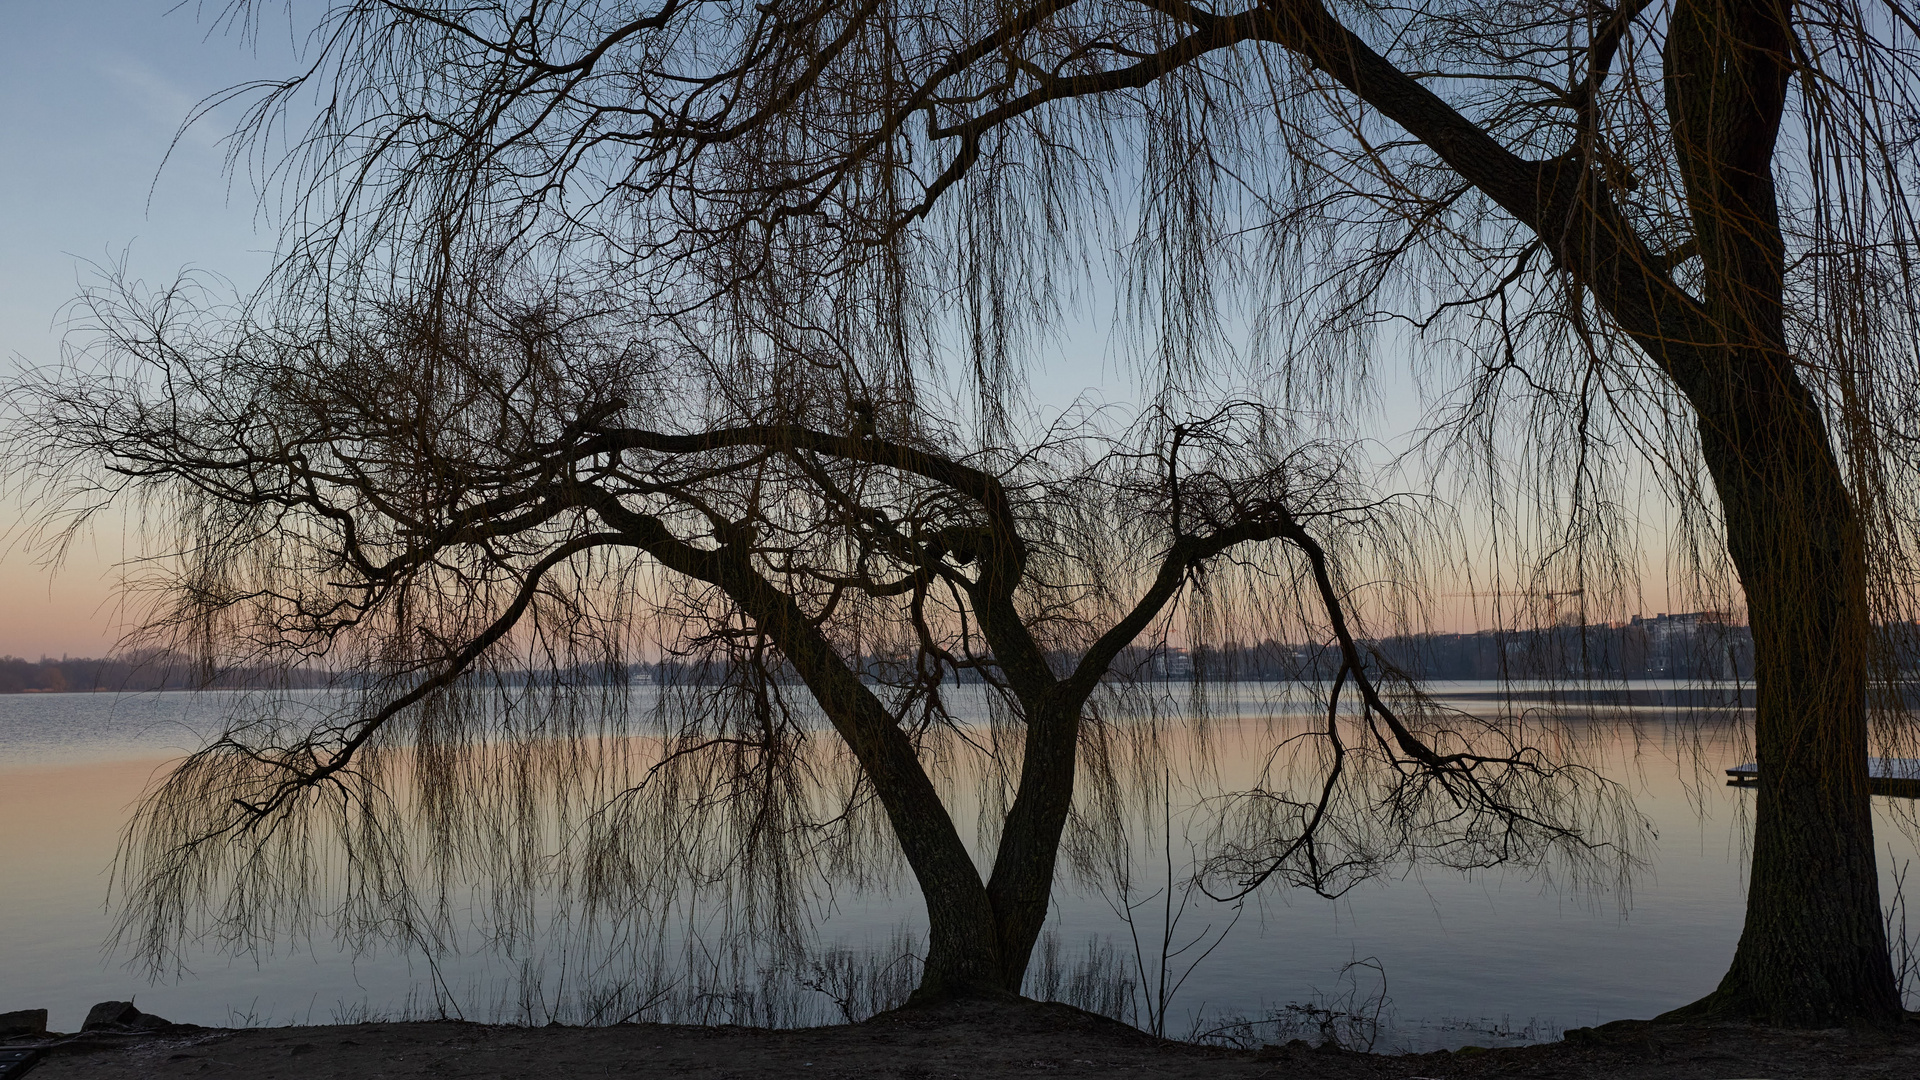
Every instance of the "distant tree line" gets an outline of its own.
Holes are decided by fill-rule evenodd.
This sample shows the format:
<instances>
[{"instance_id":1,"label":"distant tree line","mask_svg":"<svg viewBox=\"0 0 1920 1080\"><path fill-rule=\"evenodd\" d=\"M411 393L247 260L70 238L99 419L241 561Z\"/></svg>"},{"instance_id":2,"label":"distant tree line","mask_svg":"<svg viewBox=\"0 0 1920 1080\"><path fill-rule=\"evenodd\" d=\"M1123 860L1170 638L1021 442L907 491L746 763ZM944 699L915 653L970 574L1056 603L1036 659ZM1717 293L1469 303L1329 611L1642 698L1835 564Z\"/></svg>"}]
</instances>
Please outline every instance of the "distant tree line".
<instances>
[{"instance_id":1,"label":"distant tree line","mask_svg":"<svg viewBox=\"0 0 1920 1080\"><path fill-rule=\"evenodd\" d=\"M303 688L330 685L331 674L322 670L290 671L240 667L212 668L182 653L148 650L101 658L42 658L37 661L11 656L0 657L0 693L125 692L207 689L250 689L268 686Z\"/></svg>"},{"instance_id":2,"label":"distant tree line","mask_svg":"<svg viewBox=\"0 0 1920 1080\"><path fill-rule=\"evenodd\" d=\"M1754 651L1750 628L1716 612L1693 612L1642 617L1618 624L1567 624L1532 629L1491 629L1459 634L1429 633L1386 636L1368 643L1376 660L1420 680L1583 679L1752 680ZM1255 644L1212 646L1191 650L1169 646L1132 648L1113 665L1117 675L1145 681L1183 680L1330 681L1337 671L1340 656L1330 645L1266 641ZM884 680L887 664L872 660L869 673ZM1920 667L1919 652L1901 667Z\"/></svg>"},{"instance_id":3,"label":"distant tree line","mask_svg":"<svg viewBox=\"0 0 1920 1080\"><path fill-rule=\"evenodd\" d=\"M1754 648L1750 628L1709 611L1633 618L1625 624L1566 625L1524 630L1491 630L1468 634L1428 634L1389 638L1379 643L1381 654L1406 671L1427 679L1574 678L1618 679L1753 680Z\"/></svg>"},{"instance_id":4,"label":"distant tree line","mask_svg":"<svg viewBox=\"0 0 1920 1080\"><path fill-rule=\"evenodd\" d=\"M1371 643L1378 657L1415 678L1437 680L1559 679L1752 680L1754 651L1750 628L1711 611L1635 617L1625 623L1395 635ZM312 688L331 685L337 680L326 671L269 672L247 668L209 669L182 653L150 651L103 658L0 658L0 693L131 691L281 687ZM1268 641L1247 645L1198 649L1140 646L1127 650L1114 662L1114 677L1147 681L1187 680L1199 665L1203 677L1265 681L1325 681L1332 677L1340 659L1331 646ZM654 663L596 664L546 671L499 674L510 685L702 684L726 682L727 674L707 664L670 658ZM897 662L871 655L861 667L871 681L892 682ZM1920 650L1908 648L1899 660L1900 670L1920 670ZM1056 667L1069 670L1078 658L1064 652L1050 657ZM965 670L959 682L980 682L982 674ZM1889 640L1915 641L1915 634L1895 634Z\"/></svg>"},{"instance_id":5,"label":"distant tree line","mask_svg":"<svg viewBox=\"0 0 1920 1080\"><path fill-rule=\"evenodd\" d=\"M1386 636L1368 643L1376 660L1420 680L1545 679L1751 681L1754 673L1754 648L1750 628L1718 612L1690 612L1641 617L1614 624L1564 624L1543 628L1482 630L1470 633L1427 633ZM1334 677L1341 659L1332 644L1266 641L1242 645L1215 645L1191 650L1166 644L1131 646L1114 661L1111 677L1143 681L1225 680L1327 682ZM721 677L697 664L666 661L632 677L676 684L716 681ZM907 660L868 656L862 672L876 683L894 681ZM1903 647L1897 665L1900 670L1920 670L1920 649ZM1078 657L1065 650L1048 656L1055 668L1070 669ZM963 670L960 682L980 682L988 673ZM1888 633L1888 641L1914 643L1914 633Z\"/></svg>"},{"instance_id":6,"label":"distant tree line","mask_svg":"<svg viewBox=\"0 0 1920 1080\"><path fill-rule=\"evenodd\" d=\"M1752 679L1753 646L1749 629L1706 612L1636 618L1622 625L1567 625L1528 630L1486 630L1463 634L1416 634L1387 637L1372 643L1378 656L1409 674L1425 679L1480 680L1508 678L1703 679ZM184 654L160 649L97 658L0 657L0 693L106 692L260 688L266 686L313 688L334 684L336 677L324 670L276 671L248 668L211 668ZM1244 646L1200 649L1140 646L1127 650L1114 664L1115 677L1151 681L1191 679L1198 663L1204 676L1257 681L1327 680L1338 665L1338 655L1326 645L1267 641ZM656 663L617 665L596 664L537 672L500 673L508 684L594 685L632 683L687 685L724 682L727 676L710 665L669 658ZM885 683L898 673L886 657L868 657L863 667L869 679ZM1064 652L1050 658L1058 666L1072 667L1077 658ZM961 682L979 682L981 674L961 672ZM1901 667L1920 668L1920 653Z\"/></svg>"},{"instance_id":7,"label":"distant tree line","mask_svg":"<svg viewBox=\"0 0 1920 1080\"><path fill-rule=\"evenodd\" d=\"M1592 624L1567 623L1543 628L1485 629L1469 633L1426 633L1385 636L1368 643L1375 658L1418 680L1607 680L1753 681L1754 645L1750 627L1719 612L1703 611L1632 617L1628 622ZM1330 644L1268 641L1190 649L1164 645L1133 647L1114 662L1114 677L1148 681L1219 680L1327 682L1333 678L1340 659ZM1883 670L1920 674L1920 622L1882 625L1881 636L1891 654ZM662 681L697 682L707 678L690 665L669 664L652 669ZM870 678L886 682L894 664L882 658L869 658L865 669ZM1062 652L1052 662L1071 666L1075 657ZM964 672L960 681L979 682L981 674Z\"/></svg>"}]
</instances>

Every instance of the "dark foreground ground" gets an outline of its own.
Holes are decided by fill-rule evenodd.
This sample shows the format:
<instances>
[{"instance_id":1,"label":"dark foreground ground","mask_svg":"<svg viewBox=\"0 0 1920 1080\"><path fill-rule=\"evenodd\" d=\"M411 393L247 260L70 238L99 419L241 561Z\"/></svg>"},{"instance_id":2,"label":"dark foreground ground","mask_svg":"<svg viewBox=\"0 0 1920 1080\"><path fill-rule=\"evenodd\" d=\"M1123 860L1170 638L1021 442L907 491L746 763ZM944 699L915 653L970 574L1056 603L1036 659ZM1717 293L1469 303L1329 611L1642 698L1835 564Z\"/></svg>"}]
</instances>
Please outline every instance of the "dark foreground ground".
<instances>
[{"instance_id":1,"label":"dark foreground ground","mask_svg":"<svg viewBox=\"0 0 1920 1080\"><path fill-rule=\"evenodd\" d=\"M1740 1026L1657 1026L1629 1022L1575 1033L1566 1041L1533 1047L1401 1056L1314 1050L1298 1045L1239 1052L1159 1042L1131 1028L1060 1005L968 1003L931 1011L893 1013L853 1026L787 1031L642 1025L595 1028L523 1028L440 1022L234 1030L195 1029L133 1035L88 1035L51 1046L31 1075L34 1080L153 1078L533 1078L663 1077L684 1080L731 1078L970 1078L1102 1076L1210 1078L1440 1078L1551 1077L1585 1078L1920 1077L1920 1018L1891 1033L1795 1032Z\"/></svg>"}]
</instances>

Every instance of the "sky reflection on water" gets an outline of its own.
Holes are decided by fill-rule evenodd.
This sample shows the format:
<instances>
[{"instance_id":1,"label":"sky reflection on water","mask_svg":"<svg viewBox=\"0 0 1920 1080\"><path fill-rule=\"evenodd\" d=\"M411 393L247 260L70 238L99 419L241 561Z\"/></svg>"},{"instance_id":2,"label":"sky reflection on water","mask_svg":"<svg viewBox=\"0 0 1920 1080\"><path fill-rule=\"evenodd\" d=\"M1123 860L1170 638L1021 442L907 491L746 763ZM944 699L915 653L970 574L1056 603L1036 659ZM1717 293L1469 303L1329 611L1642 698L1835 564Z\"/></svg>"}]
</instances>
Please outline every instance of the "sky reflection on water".
<instances>
[{"instance_id":1,"label":"sky reflection on water","mask_svg":"<svg viewBox=\"0 0 1920 1080\"><path fill-rule=\"evenodd\" d=\"M1497 1041L1489 1027L1552 1038L1560 1029L1671 1009L1712 989L1738 937L1744 879L1744 822L1753 793L1720 784L1719 770L1745 759L1736 724L1686 725L1658 710L1637 709L1593 722L1597 760L1614 779L1627 783L1658 832L1649 870L1636 877L1631 897L1568 891L1517 870L1463 873L1410 867L1330 903L1299 891L1263 890L1219 950L1202 962L1171 1004L1169 1029L1178 1033L1229 1015L1250 1015L1341 991L1340 969L1350 961L1375 957L1383 970L1398 1042L1421 1047ZM389 951L354 957L328 941L277 944L277 955L232 958L213 945L189 958L191 977L152 985L101 950L110 927L109 874L118 833L140 792L167 760L197 740L236 699L223 695L39 695L0 699L0 961L8 975L0 1009L49 1007L54 1028L73 1029L93 1001L136 996L141 1007L174 1020L214 1024L328 1022L372 1012L395 1013L434 997L435 979L422 959ZM899 928L920 923L918 896L904 881L880 894L834 896L818 931L821 944L886 949ZM1203 752L1217 771L1219 791L1247 784L1273 735L1259 717L1265 692L1249 686L1222 708L1205 744L1184 743L1181 753ZM519 961L476 950L438 963L438 983L473 1020L513 1012ZM1066 956L1084 955L1089 939L1112 942L1117 957L1131 963L1132 944L1109 899L1062 879L1051 924ZM1875 797L1885 890L1915 846L1885 797ZM1226 925L1231 913L1203 902L1182 926ZM1367 970L1356 973L1362 997L1379 981ZM970 807L954 806L957 821L970 821Z\"/></svg>"}]
</instances>

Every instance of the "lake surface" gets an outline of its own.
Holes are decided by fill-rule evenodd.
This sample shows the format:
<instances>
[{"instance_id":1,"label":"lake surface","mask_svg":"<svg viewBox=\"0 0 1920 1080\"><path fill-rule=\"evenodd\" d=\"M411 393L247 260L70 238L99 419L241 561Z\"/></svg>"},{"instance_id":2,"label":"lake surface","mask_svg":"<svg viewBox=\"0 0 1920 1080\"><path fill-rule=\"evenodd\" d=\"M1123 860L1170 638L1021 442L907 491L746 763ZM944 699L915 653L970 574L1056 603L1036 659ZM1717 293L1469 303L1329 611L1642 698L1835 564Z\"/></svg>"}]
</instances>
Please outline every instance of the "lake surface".
<instances>
[{"instance_id":1,"label":"lake surface","mask_svg":"<svg viewBox=\"0 0 1920 1080\"><path fill-rule=\"evenodd\" d=\"M1565 887L1519 868L1467 873L1403 865L1333 901L1272 886L1254 895L1240 914L1198 896L1180 925L1182 942L1207 926L1233 928L1169 999L1166 1027L1175 1035L1218 1027L1232 1018L1276 1018L1254 1037L1303 1034L1336 1014L1379 1013L1381 1050L1554 1039L1561 1029L1662 1012L1710 992L1724 970L1740 930L1751 791L1723 786L1719 771L1749 759L1740 714L1723 714L1715 724L1652 705L1597 711L1587 718L1590 760L1630 790L1658 836L1629 893ZM170 1020L211 1024L266 1024L448 1014L481 1020L583 1019L565 987L581 985L580 957L538 947L506 956L477 945L434 958L389 948L353 953L325 937L283 940L256 954L233 958L212 942L182 957L191 974L154 983L102 948L113 922L111 870L118 836L143 789L178 755L200 744L238 697L210 694L0 696L0 968L5 974L0 1010L46 1007L54 1029L75 1030L92 1002L127 998ZM1276 737L1257 686L1216 712L1205 739L1180 744L1177 756L1197 757L1214 790L1180 786L1168 811L1175 832L1204 833L1207 795L1248 783ZM1081 977L1136 976L1136 947L1110 892L1086 888L1062 874L1050 927L1059 987ZM924 924L910 880L861 891L837 890L815 902L817 949L887 959ZM1885 897L1892 897L1895 872L1916 854L1905 802L1874 797ZM836 1015L828 996L805 991L773 1020L822 1023ZM1446 686L1463 708L1493 709L1492 686ZM1144 932L1160 932L1156 899L1136 912ZM1147 873L1136 902L1165 882Z\"/></svg>"}]
</instances>

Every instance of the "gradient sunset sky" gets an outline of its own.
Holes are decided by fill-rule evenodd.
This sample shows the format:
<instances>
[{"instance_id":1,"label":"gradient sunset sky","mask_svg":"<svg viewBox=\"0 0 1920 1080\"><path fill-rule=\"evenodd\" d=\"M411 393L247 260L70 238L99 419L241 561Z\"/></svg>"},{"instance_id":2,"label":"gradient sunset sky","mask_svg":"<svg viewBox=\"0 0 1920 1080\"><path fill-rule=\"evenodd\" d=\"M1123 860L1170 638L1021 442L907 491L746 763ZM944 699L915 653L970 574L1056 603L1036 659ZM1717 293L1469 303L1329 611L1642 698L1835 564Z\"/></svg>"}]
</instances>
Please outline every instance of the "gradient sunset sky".
<instances>
[{"instance_id":1,"label":"gradient sunset sky","mask_svg":"<svg viewBox=\"0 0 1920 1080\"><path fill-rule=\"evenodd\" d=\"M170 4L162 0L0 0L0 148L0 358L14 368L57 363L70 299L104 267L123 262L135 277L165 282L186 268L214 271L244 287L260 279L275 235L245 179L231 185L222 174L220 137L233 123L221 115L185 134L167 155L182 121L205 95L248 79L287 70L294 51L284 24L252 45L214 31L207 21L221 5ZM103 522L54 574L21 547L21 504L10 497L0 507L7 529L0 553L0 655L99 655L115 638L110 569L130 548L118 522Z\"/></svg>"},{"instance_id":2,"label":"gradient sunset sky","mask_svg":"<svg viewBox=\"0 0 1920 1080\"><path fill-rule=\"evenodd\" d=\"M184 270L211 271L244 290L258 283L270 263L277 227L248 176L224 173L224 138L239 117L230 106L182 133L180 124L206 96L255 78L282 77L298 68L299 36L280 3L262 5L273 16L250 41L215 24L225 1L171 3L167 0L0 0L0 90L7 107L0 114L0 299L0 361L18 368L58 363L71 299L110 266L124 265L129 275L152 284L169 282ZM55 571L26 546L22 503L11 495L0 501L0 656L102 655L125 628L115 606L115 565L140 549L125 520L101 520ZM1127 400L1132 379L1103 328L1088 322L1084 333L1069 331L1032 375L1036 396L1063 406L1088 387L1103 386L1101 400ZM1379 431L1405 434L1417 414L1409 388L1388 382L1381 394ZM1649 551L1648 609L1666 608L1662 556ZM1483 624L1486 614L1463 602L1450 604L1441 621L1459 629ZM1649 504L1643 533L1658 549L1662 509ZM324 0L294 4L294 19L313 20L326 9Z\"/></svg>"}]
</instances>

